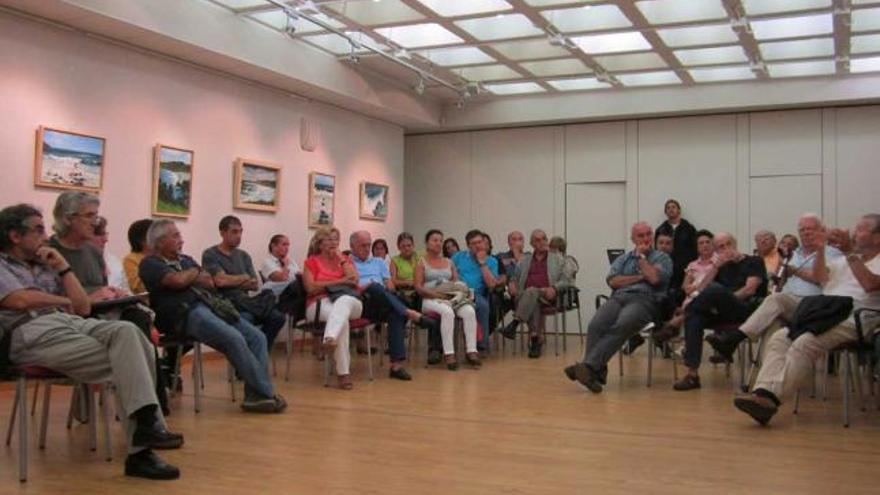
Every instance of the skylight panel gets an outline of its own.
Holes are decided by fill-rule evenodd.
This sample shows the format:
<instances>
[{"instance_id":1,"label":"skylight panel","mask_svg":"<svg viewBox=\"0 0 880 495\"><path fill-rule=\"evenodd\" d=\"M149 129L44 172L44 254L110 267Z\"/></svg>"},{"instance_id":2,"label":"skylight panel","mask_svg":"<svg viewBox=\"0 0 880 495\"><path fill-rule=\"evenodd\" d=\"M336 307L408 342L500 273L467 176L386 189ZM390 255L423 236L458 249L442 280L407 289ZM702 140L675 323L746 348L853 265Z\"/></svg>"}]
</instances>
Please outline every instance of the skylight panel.
<instances>
[{"instance_id":1,"label":"skylight panel","mask_svg":"<svg viewBox=\"0 0 880 495\"><path fill-rule=\"evenodd\" d=\"M852 31L867 31L880 29L880 8L875 8L871 9L858 9L851 12Z\"/></svg>"},{"instance_id":2,"label":"skylight panel","mask_svg":"<svg viewBox=\"0 0 880 495\"><path fill-rule=\"evenodd\" d=\"M600 81L595 78L590 77L588 78L562 79L556 80L550 80L546 82L559 91L566 91L589 90L611 88L610 84Z\"/></svg>"},{"instance_id":3,"label":"skylight panel","mask_svg":"<svg viewBox=\"0 0 880 495\"><path fill-rule=\"evenodd\" d=\"M600 56L594 57L594 60L607 70L612 71L625 71L651 69L668 68L667 63L655 52L638 53Z\"/></svg>"},{"instance_id":4,"label":"skylight panel","mask_svg":"<svg viewBox=\"0 0 880 495\"><path fill-rule=\"evenodd\" d=\"M440 15L446 17L451 17L500 11L512 10L512 6L506 0L473 0L461 1L439 0L417 0L421 3Z\"/></svg>"},{"instance_id":5,"label":"skylight panel","mask_svg":"<svg viewBox=\"0 0 880 495\"><path fill-rule=\"evenodd\" d=\"M545 58L568 55L569 51L562 47L551 45L547 40L543 39L524 40L490 44L488 46L496 50L506 57L514 60L518 60L540 58Z\"/></svg>"},{"instance_id":6,"label":"skylight panel","mask_svg":"<svg viewBox=\"0 0 880 495\"><path fill-rule=\"evenodd\" d=\"M667 46L674 47L683 47L714 44L730 44L739 42L737 35L728 24L713 25L675 28L657 30L657 33Z\"/></svg>"},{"instance_id":7,"label":"skylight panel","mask_svg":"<svg viewBox=\"0 0 880 495\"><path fill-rule=\"evenodd\" d=\"M331 9L356 22L366 26L405 22L416 22L426 19L422 14L406 5L400 0L383 0L379 1L351 1L322 3L321 8Z\"/></svg>"},{"instance_id":8,"label":"skylight panel","mask_svg":"<svg viewBox=\"0 0 880 495\"><path fill-rule=\"evenodd\" d=\"M540 14L562 32L571 32L601 30L628 27L632 24L616 5L608 5L579 7L557 10L544 10Z\"/></svg>"},{"instance_id":9,"label":"skylight panel","mask_svg":"<svg viewBox=\"0 0 880 495\"><path fill-rule=\"evenodd\" d=\"M289 22L297 34L322 32L323 28L302 18L292 19L288 22L288 16L281 10L252 13L248 15L256 20L279 30L283 30L287 27ZM322 14L317 14L316 18L335 28L341 29L345 27L344 24L334 19Z\"/></svg>"},{"instance_id":10,"label":"skylight panel","mask_svg":"<svg viewBox=\"0 0 880 495\"><path fill-rule=\"evenodd\" d=\"M496 60L478 48L474 47L459 47L457 48L445 48L422 51L418 53L433 63L442 66L450 66L475 64L491 62L495 62Z\"/></svg>"},{"instance_id":11,"label":"skylight panel","mask_svg":"<svg viewBox=\"0 0 880 495\"><path fill-rule=\"evenodd\" d=\"M573 59L564 59L529 62L524 62L519 64L524 68L536 76L553 76L566 75L585 74L591 72L589 68L583 64L580 60L572 58Z\"/></svg>"},{"instance_id":12,"label":"skylight panel","mask_svg":"<svg viewBox=\"0 0 880 495\"><path fill-rule=\"evenodd\" d=\"M330 33L325 34L306 36L302 37L301 39L320 47L336 55L342 55L350 53L352 49L351 44L344 38L336 34ZM355 53L363 53L367 51L363 46L371 46L378 49L386 49L388 48L365 35L359 33L353 38L362 46L355 48Z\"/></svg>"},{"instance_id":13,"label":"skylight panel","mask_svg":"<svg viewBox=\"0 0 880 495\"><path fill-rule=\"evenodd\" d=\"M683 65L688 66L710 65L743 62L747 62L748 59L742 47L738 45L731 46L682 50L677 50L673 53Z\"/></svg>"},{"instance_id":14,"label":"skylight panel","mask_svg":"<svg viewBox=\"0 0 880 495\"><path fill-rule=\"evenodd\" d=\"M533 82L522 82L518 83L510 83L488 84L484 85L485 88L496 95L508 95L532 93L545 92L546 90L538 84Z\"/></svg>"},{"instance_id":15,"label":"skylight panel","mask_svg":"<svg viewBox=\"0 0 880 495\"><path fill-rule=\"evenodd\" d=\"M694 80L699 83L708 82L714 82L736 80L754 79L756 74L747 66L738 66L736 67L724 67L702 68L689 69L689 73Z\"/></svg>"},{"instance_id":16,"label":"skylight panel","mask_svg":"<svg viewBox=\"0 0 880 495\"><path fill-rule=\"evenodd\" d=\"M760 43L759 46L763 60L779 60L801 58L810 58L831 56L835 54L834 40L830 38L822 38L820 39L814 39L765 43Z\"/></svg>"},{"instance_id":17,"label":"skylight panel","mask_svg":"<svg viewBox=\"0 0 880 495\"><path fill-rule=\"evenodd\" d=\"M534 26L530 20L525 16L520 14L511 14L509 15L500 15L460 21L455 21L455 24L467 31L479 40L491 40L529 36L544 34L542 30Z\"/></svg>"},{"instance_id":18,"label":"skylight panel","mask_svg":"<svg viewBox=\"0 0 880 495\"><path fill-rule=\"evenodd\" d=\"M594 54L628 52L632 51L651 50L651 45L640 32L625 32L611 34L580 36L572 39L581 49L588 53Z\"/></svg>"},{"instance_id":19,"label":"skylight panel","mask_svg":"<svg viewBox=\"0 0 880 495\"><path fill-rule=\"evenodd\" d=\"M416 48L430 46L443 45L464 42L461 38L440 25L433 23L398 26L375 29L377 33L406 48Z\"/></svg>"},{"instance_id":20,"label":"skylight panel","mask_svg":"<svg viewBox=\"0 0 880 495\"><path fill-rule=\"evenodd\" d=\"M522 75L505 65L497 64L493 65L468 67L453 70L463 78L472 81L478 81L493 80L521 78Z\"/></svg>"},{"instance_id":21,"label":"skylight panel","mask_svg":"<svg viewBox=\"0 0 880 495\"><path fill-rule=\"evenodd\" d=\"M767 40L807 36L831 34L834 30L832 14L824 14L757 20L751 20L750 22L755 38L759 40Z\"/></svg>"},{"instance_id":22,"label":"skylight panel","mask_svg":"<svg viewBox=\"0 0 880 495\"><path fill-rule=\"evenodd\" d=\"M648 21L653 24L660 24L725 19L729 16L720 1L670 0L652 0L648 1L639 1L635 4Z\"/></svg>"},{"instance_id":23,"label":"skylight panel","mask_svg":"<svg viewBox=\"0 0 880 495\"><path fill-rule=\"evenodd\" d=\"M873 72L880 71L880 57L868 57L866 58L855 58L850 61L850 71L854 73L869 72Z\"/></svg>"},{"instance_id":24,"label":"skylight panel","mask_svg":"<svg viewBox=\"0 0 880 495\"><path fill-rule=\"evenodd\" d=\"M743 4L747 15L751 16L769 14L773 14L821 8L830 8L832 4L832 0L743 0Z\"/></svg>"},{"instance_id":25,"label":"skylight panel","mask_svg":"<svg viewBox=\"0 0 880 495\"><path fill-rule=\"evenodd\" d=\"M833 74L837 71L833 60L825 61L813 61L767 64L768 71L771 77L775 78L811 76Z\"/></svg>"},{"instance_id":26,"label":"skylight panel","mask_svg":"<svg viewBox=\"0 0 880 495\"><path fill-rule=\"evenodd\" d=\"M657 72L650 72L630 74L621 74L615 76L619 81L626 86L650 86L661 85L680 84L681 81L674 71L661 71Z\"/></svg>"},{"instance_id":27,"label":"skylight panel","mask_svg":"<svg viewBox=\"0 0 880 495\"><path fill-rule=\"evenodd\" d=\"M851 36L851 53L867 53L880 51L880 34L873 35L869 35Z\"/></svg>"}]
</instances>

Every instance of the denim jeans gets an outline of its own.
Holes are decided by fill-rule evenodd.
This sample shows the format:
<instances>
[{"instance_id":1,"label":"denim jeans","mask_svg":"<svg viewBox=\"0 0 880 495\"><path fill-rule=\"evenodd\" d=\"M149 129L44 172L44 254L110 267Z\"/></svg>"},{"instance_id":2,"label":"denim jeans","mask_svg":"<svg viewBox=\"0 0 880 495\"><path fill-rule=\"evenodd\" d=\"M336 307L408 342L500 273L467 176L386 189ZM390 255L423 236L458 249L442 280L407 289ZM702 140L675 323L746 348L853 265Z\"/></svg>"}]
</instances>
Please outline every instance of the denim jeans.
<instances>
[{"instance_id":1,"label":"denim jeans","mask_svg":"<svg viewBox=\"0 0 880 495\"><path fill-rule=\"evenodd\" d=\"M488 351L489 349L490 323L490 305L488 297L483 294L475 293L475 305L477 320L482 330L482 338L478 346L481 350Z\"/></svg>"},{"instance_id":2,"label":"denim jeans","mask_svg":"<svg viewBox=\"0 0 880 495\"><path fill-rule=\"evenodd\" d=\"M245 383L245 397L250 398L265 398L274 396L274 389L268 373L268 356L266 338L262 332L243 318L233 325L226 322L217 316L204 304L196 303L187 315L187 332L192 338L217 350L226 356Z\"/></svg>"},{"instance_id":3,"label":"denim jeans","mask_svg":"<svg viewBox=\"0 0 880 495\"><path fill-rule=\"evenodd\" d=\"M277 309L273 309L266 318L259 325L255 316L247 311L239 311L242 317L259 328L266 337L267 346L270 350L273 347L276 337L286 322L286 318L284 314Z\"/></svg>"},{"instance_id":4,"label":"denim jeans","mask_svg":"<svg viewBox=\"0 0 880 495\"><path fill-rule=\"evenodd\" d=\"M405 329L407 318L407 313L409 309L399 297L389 291L382 285L373 282L364 291L368 296L368 303L364 311L366 317L371 318L383 316L388 325L389 357L392 362L400 362L406 360Z\"/></svg>"}]
</instances>

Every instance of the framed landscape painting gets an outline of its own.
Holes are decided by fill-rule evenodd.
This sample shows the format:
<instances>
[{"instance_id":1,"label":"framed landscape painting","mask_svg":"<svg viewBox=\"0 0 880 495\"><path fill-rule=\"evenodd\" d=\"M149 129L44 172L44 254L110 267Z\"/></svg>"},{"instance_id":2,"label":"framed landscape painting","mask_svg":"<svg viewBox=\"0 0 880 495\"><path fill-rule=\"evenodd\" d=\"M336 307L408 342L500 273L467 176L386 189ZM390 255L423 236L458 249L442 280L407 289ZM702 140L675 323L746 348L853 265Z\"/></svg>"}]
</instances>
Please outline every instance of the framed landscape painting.
<instances>
[{"instance_id":1,"label":"framed landscape painting","mask_svg":"<svg viewBox=\"0 0 880 495\"><path fill-rule=\"evenodd\" d=\"M273 164L260 161L239 158L235 163L234 182L234 208L276 212L279 206L280 194L280 167Z\"/></svg>"},{"instance_id":2,"label":"framed landscape painting","mask_svg":"<svg viewBox=\"0 0 880 495\"><path fill-rule=\"evenodd\" d=\"M102 187L103 172L105 164L106 142L104 138L68 131L40 126L37 131L35 156L34 179L36 186L82 190L99 193Z\"/></svg>"},{"instance_id":3,"label":"framed landscape painting","mask_svg":"<svg viewBox=\"0 0 880 495\"><path fill-rule=\"evenodd\" d=\"M152 188L152 214L156 216L163 216L185 218L189 216L191 210L192 184L194 152L190 150L157 144L154 149L153 177Z\"/></svg>"},{"instance_id":4,"label":"framed landscape painting","mask_svg":"<svg viewBox=\"0 0 880 495\"><path fill-rule=\"evenodd\" d=\"M370 182L360 182L360 199L359 204L360 218L371 220L385 221L388 216L388 198L389 186Z\"/></svg>"},{"instance_id":5,"label":"framed landscape painting","mask_svg":"<svg viewBox=\"0 0 880 495\"><path fill-rule=\"evenodd\" d=\"M334 222L335 196L335 176L316 172L310 172L309 177L308 223L309 227L332 226Z\"/></svg>"}]
</instances>

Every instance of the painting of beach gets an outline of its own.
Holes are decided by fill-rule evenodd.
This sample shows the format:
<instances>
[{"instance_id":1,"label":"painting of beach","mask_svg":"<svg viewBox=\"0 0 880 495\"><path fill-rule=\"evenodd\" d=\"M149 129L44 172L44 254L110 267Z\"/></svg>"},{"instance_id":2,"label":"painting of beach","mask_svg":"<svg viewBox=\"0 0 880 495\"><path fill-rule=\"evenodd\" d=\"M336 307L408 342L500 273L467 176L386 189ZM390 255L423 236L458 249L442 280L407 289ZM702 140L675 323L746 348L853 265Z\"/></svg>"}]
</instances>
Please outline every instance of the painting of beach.
<instances>
[{"instance_id":1,"label":"painting of beach","mask_svg":"<svg viewBox=\"0 0 880 495\"><path fill-rule=\"evenodd\" d=\"M360 218L364 219L384 221L388 218L388 198L389 186L385 185L368 182L362 182L360 185Z\"/></svg>"},{"instance_id":2,"label":"painting of beach","mask_svg":"<svg viewBox=\"0 0 880 495\"><path fill-rule=\"evenodd\" d=\"M275 212L278 208L280 193L280 167L268 163L252 160L238 159L235 166L234 191L234 208L250 209Z\"/></svg>"},{"instance_id":3,"label":"painting of beach","mask_svg":"<svg viewBox=\"0 0 880 495\"><path fill-rule=\"evenodd\" d=\"M101 191L102 183L106 140L103 138L50 128L40 127L37 132L35 164L35 186L85 190L95 192Z\"/></svg>"},{"instance_id":4,"label":"painting of beach","mask_svg":"<svg viewBox=\"0 0 880 495\"><path fill-rule=\"evenodd\" d=\"M194 151L157 144L154 150L152 205L152 214L158 216L164 216L185 218L189 215L191 210L192 178Z\"/></svg>"},{"instance_id":5,"label":"painting of beach","mask_svg":"<svg viewBox=\"0 0 880 495\"><path fill-rule=\"evenodd\" d=\"M334 221L335 195L335 176L312 172L309 177L309 196L308 221L309 227L332 226Z\"/></svg>"}]
</instances>

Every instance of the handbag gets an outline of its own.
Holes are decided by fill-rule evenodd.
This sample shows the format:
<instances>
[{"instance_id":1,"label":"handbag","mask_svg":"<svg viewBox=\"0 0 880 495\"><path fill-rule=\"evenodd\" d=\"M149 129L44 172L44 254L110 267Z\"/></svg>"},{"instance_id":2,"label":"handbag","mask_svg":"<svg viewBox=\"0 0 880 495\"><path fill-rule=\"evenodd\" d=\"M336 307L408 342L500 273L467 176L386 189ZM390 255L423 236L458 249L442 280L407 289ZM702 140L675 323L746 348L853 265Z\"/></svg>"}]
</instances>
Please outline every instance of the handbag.
<instances>
[{"instance_id":1,"label":"handbag","mask_svg":"<svg viewBox=\"0 0 880 495\"><path fill-rule=\"evenodd\" d=\"M345 295L360 299L360 294L352 287L348 285L342 284L338 284L334 285L328 285L325 289L330 300L334 302L339 298Z\"/></svg>"},{"instance_id":2,"label":"handbag","mask_svg":"<svg viewBox=\"0 0 880 495\"><path fill-rule=\"evenodd\" d=\"M245 311L253 315L259 323L268 319L276 304L276 299L274 294L270 289L265 289L255 295L251 296L243 295L237 298L233 301L239 310Z\"/></svg>"},{"instance_id":3,"label":"handbag","mask_svg":"<svg viewBox=\"0 0 880 495\"><path fill-rule=\"evenodd\" d=\"M217 316L228 323L233 324L238 323L240 318L240 314L231 301L207 289L201 287L191 286L190 289L198 298L203 303Z\"/></svg>"}]
</instances>

